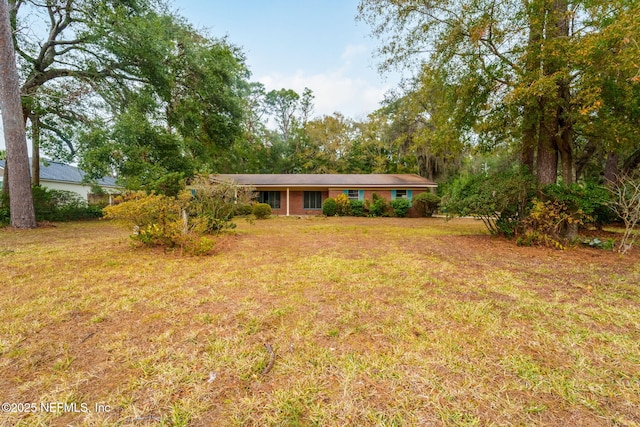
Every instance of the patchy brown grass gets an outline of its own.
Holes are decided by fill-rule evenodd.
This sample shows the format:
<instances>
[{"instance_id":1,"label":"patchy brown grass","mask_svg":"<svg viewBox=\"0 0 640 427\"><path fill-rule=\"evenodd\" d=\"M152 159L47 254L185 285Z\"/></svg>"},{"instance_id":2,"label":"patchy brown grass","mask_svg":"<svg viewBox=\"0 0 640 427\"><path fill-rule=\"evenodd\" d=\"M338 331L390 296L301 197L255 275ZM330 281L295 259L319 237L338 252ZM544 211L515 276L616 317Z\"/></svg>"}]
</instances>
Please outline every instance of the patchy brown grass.
<instances>
[{"instance_id":1,"label":"patchy brown grass","mask_svg":"<svg viewBox=\"0 0 640 427\"><path fill-rule=\"evenodd\" d=\"M317 218L311 219L276 218L251 224L239 219L237 232L221 237L211 257L182 257L159 250L137 249L130 246L127 232L107 222L64 224L32 231L0 230L0 394L2 402L37 404L35 413L0 413L1 425L191 425L320 425L325 426L528 425L637 426L640 420L640 265L637 251L626 257L596 249L578 248L566 251L516 247L513 242L488 237L473 220ZM40 403L67 402L67 410L45 412ZM270 358L264 344L272 344L277 354L272 368L263 375ZM102 412L95 411L96 404L109 406ZM69 412L75 402L79 412Z\"/></svg>"}]
</instances>

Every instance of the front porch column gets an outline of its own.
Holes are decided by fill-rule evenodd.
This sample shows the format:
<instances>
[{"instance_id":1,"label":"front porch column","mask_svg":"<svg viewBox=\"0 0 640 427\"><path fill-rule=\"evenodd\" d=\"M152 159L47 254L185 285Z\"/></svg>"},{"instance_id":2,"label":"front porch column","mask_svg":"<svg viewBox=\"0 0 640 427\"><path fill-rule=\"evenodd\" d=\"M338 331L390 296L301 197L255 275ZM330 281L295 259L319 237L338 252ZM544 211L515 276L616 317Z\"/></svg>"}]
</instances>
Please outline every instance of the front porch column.
<instances>
[{"instance_id":1,"label":"front porch column","mask_svg":"<svg viewBox=\"0 0 640 427\"><path fill-rule=\"evenodd\" d=\"M290 191L289 187L287 187L286 202L287 207L286 210L286 216L289 216L290 214Z\"/></svg>"}]
</instances>

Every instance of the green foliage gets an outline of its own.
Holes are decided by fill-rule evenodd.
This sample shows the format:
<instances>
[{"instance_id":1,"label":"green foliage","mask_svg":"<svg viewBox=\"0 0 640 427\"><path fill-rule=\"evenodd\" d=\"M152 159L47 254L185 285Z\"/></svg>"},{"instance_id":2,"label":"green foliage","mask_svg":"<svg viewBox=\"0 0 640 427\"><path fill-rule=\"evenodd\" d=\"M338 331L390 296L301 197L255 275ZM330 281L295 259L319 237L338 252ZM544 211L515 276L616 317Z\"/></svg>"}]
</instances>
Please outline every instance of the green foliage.
<instances>
[{"instance_id":1,"label":"green foliage","mask_svg":"<svg viewBox=\"0 0 640 427\"><path fill-rule=\"evenodd\" d=\"M246 204L252 195L252 189L238 186L229 180L211 184L207 178L199 176L193 179L190 191L183 191L175 197L162 194L147 194L143 192L130 192L117 199L118 204L104 209L105 218L122 221L134 226L132 239L149 246L159 245L171 248L177 247L190 253L199 255L208 253L213 247L214 242L203 235L206 234L219 233L226 229L234 228L235 224L231 221L234 215L236 201Z\"/></svg>"},{"instance_id":2,"label":"green foliage","mask_svg":"<svg viewBox=\"0 0 640 427\"><path fill-rule=\"evenodd\" d=\"M472 216L483 221L490 234L510 236L514 235L521 220L527 216L530 201L533 196L535 188L535 180L525 169L505 167L487 175L481 174L461 177L454 181L443 198L441 206L445 209L448 215Z\"/></svg>"},{"instance_id":3,"label":"green foliage","mask_svg":"<svg viewBox=\"0 0 640 427\"><path fill-rule=\"evenodd\" d=\"M336 215L341 216L351 216L351 204L350 200L346 194L342 193L335 198L336 208Z\"/></svg>"},{"instance_id":4,"label":"green foliage","mask_svg":"<svg viewBox=\"0 0 640 427\"><path fill-rule=\"evenodd\" d=\"M192 254L201 255L208 253L213 247L213 241L203 236L208 227L207 219L190 218L187 212L192 195L188 192L183 192L177 197L155 194L146 194L142 192L134 192L125 194L117 199L118 204L106 207L103 211L106 218L124 222L134 226L134 231L130 238L147 246L165 246L171 248L178 248Z\"/></svg>"},{"instance_id":5,"label":"green foliage","mask_svg":"<svg viewBox=\"0 0 640 427\"><path fill-rule=\"evenodd\" d=\"M399 217L406 217L411 206L411 204L408 199L401 198L390 201L390 205L393 210L394 216Z\"/></svg>"},{"instance_id":6,"label":"green foliage","mask_svg":"<svg viewBox=\"0 0 640 427\"><path fill-rule=\"evenodd\" d=\"M350 211L352 216L360 217L365 216L364 211L365 206L363 201L357 200L350 200Z\"/></svg>"},{"instance_id":7,"label":"green foliage","mask_svg":"<svg viewBox=\"0 0 640 427\"><path fill-rule=\"evenodd\" d=\"M615 244L615 240L611 238L606 239L605 241L601 241L599 238L595 237L596 238L582 240L582 244L589 247L601 249L606 250L613 250Z\"/></svg>"},{"instance_id":8,"label":"green foliage","mask_svg":"<svg viewBox=\"0 0 640 427\"><path fill-rule=\"evenodd\" d=\"M438 195L427 191L419 194L414 197L412 202L414 207L420 216L425 217L432 217L433 213L437 210L440 205L441 199Z\"/></svg>"},{"instance_id":9,"label":"green foliage","mask_svg":"<svg viewBox=\"0 0 640 427\"><path fill-rule=\"evenodd\" d=\"M372 201L367 201L366 206L367 204L367 209L370 217L377 217L384 216L388 215L387 210L387 201L376 193L372 193Z\"/></svg>"},{"instance_id":10,"label":"green foliage","mask_svg":"<svg viewBox=\"0 0 640 427\"><path fill-rule=\"evenodd\" d=\"M253 206L249 203L241 203L239 202L234 205L234 211L235 215L242 216L246 216L251 215Z\"/></svg>"},{"instance_id":11,"label":"green foliage","mask_svg":"<svg viewBox=\"0 0 640 427\"><path fill-rule=\"evenodd\" d=\"M153 192L157 194L161 194L173 197L177 197L177 195L185 189L185 181L184 173L180 172L172 172L163 175L144 186L145 190L150 193Z\"/></svg>"},{"instance_id":12,"label":"green foliage","mask_svg":"<svg viewBox=\"0 0 640 427\"><path fill-rule=\"evenodd\" d=\"M611 199L610 192L605 188L592 183L582 184L576 184L567 185L555 184L545 186L542 191L546 199L560 202L565 205L569 212L580 212L584 215L583 220L585 224L592 223L600 228L605 224L612 222L616 219L615 213L610 207Z\"/></svg>"},{"instance_id":13,"label":"green foliage","mask_svg":"<svg viewBox=\"0 0 640 427\"><path fill-rule=\"evenodd\" d=\"M192 183L191 190L192 197L188 206L189 217L204 223L203 231L206 233L220 233L223 229L235 228L235 224L232 222L235 212L235 206L236 196L241 189L235 184L229 181L225 181L214 184L209 183L207 179L203 177L195 177Z\"/></svg>"},{"instance_id":14,"label":"green foliage","mask_svg":"<svg viewBox=\"0 0 640 427\"><path fill-rule=\"evenodd\" d=\"M335 199L329 197L324 200L322 207L322 211L325 216L336 216L337 206Z\"/></svg>"},{"instance_id":15,"label":"green foliage","mask_svg":"<svg viewBox=\"0 0 640 427\"><path fill-rule=\"evenodd\" d=\"M0 204L0 227L5 226L10 224L10 213L9 206L7 205L2 204L1 206Z\"/></svg>"},{"instance_id":16,"label":"green foliage","mask_svg":"<svg viewBox=\"0 0 640 427\"><path fill-rule=\"evenodd\" d=\"M258 219L265 219L270 217L272 213L272 210L270 205L265 203L257 203L253 205L252 212L254 216Z\"/></svg>"},{"instance_id":17,"label":"green foliage","mask_svg":"<svg viewBox=\"0 0 640 427\"><path fill-rule=\"evenodd\" d=\"M532 207L527 218L522 220L522 226L523 232L516 242L520 245L541 245L560 249L564 249L567 243L566 234L566 230L575 226L583 225L589 217L580 210L574 210L565 202L558 200L552 200L542 201L534 198L532 202Z\"/></svg>"},{"instance_id":18,"label":"green foliage","mask_svg":"<svg viewBox=\"0 0 640 427\"><path fill-rule=\"evenodd\" d=\"M34 186L32 190L37 221L68 221L99 218L102 216L102 210L100 206L89 205L75 192L60 190L54 190L38 186Z\"/></svg>"}]
</instances>

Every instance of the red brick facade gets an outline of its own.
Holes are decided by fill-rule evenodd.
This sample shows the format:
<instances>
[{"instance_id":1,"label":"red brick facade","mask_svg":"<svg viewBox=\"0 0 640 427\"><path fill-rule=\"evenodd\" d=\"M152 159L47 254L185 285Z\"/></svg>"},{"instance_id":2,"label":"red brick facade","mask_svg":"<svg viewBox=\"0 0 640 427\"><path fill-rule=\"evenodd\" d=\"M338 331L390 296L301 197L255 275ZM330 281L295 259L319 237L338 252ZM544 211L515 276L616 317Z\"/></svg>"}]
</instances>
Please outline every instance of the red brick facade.
<instances>
[{"instance_id":1,"label":"red brick facade","mask_svg":"<svg viewBox=\"0 0 640 427\"><path fill-rule=\"evenodd\" d=\"M295 190L289 190L289 215L322 215L322 209L304 209L304 191ZM275 215L287 215L287 190L283 191L280 191L280 208L276 209L272 208L272 213ZM329 195L329 191L321 191L322 195L322 203ZM315 189L310 191L320 191ZM264 190L267 191L274 191L272 190ZM262 189L258 190L262 192Z\"/></svg>"},{"instance_id":2,"label":"red brick facade","mask_svg":"<svg viewBox=\"0 0 640 427\"><path fill-rule=\"evenodd\" d=\"M322 209L304 209L304 191L295 190L289 190L289 209L287 213L287 191L280 191L280 209L272 209L273 215L301 215L322 215ZM375 193L390 202L392 197L392 190L386 189L364 189L364 200L372 200ZM335 189L331 189L322 191L322 202L329 197L334 198L343 193L345 189ZM412 190L412 198L421 193L425 192L425 188L403 188L401 189ZM414 208L409 209L409 216L413 217L418 216ZM278 191L278 189L258 188L258 191ZM311 189L307 191L318 191L318 189ZM350 188L356 191L357 188Z\"/></svg>"}]
</instances>

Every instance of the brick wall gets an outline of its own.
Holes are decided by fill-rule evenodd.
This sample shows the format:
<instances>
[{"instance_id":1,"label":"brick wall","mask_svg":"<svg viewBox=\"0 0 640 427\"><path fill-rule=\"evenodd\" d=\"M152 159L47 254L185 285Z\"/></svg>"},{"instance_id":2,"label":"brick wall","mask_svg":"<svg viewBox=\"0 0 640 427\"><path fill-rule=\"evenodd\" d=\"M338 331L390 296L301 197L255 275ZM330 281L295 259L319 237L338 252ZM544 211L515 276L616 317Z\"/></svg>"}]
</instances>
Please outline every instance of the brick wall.
<instances>
[{"instance_id":1,"label":"brick wall","mask_svg":"<svg viewBox=\"0 0 640 427\"><path fill-rule=\"evenodd\" d=\"M289 192L290 204L289 215L322 215L322 209L304 209L304 191L291 191ZM376 190L364 189L364 200L373 200L373 192L391 202L391 190L382 189ZM281 191L281 209L271 209L274 215L287 215L287 191ZM342 189L337 190L334 189L322 192L322 202L328 197L334 198L343 193ZM426 190L422 189L413 189L409 188L412 192L412 197L415 197ZM417 213L413 207L409 211L408 216L413 217L418 217Z\"/></svg>"},{"instance_id":2,"label":"brick wall","mask_svg":"<svg viewBox=\"0 0 640 427\"><path fill-rule=\"evenodd\" d=\"M322 209L304 209L304 191L294 191L290 190L289 195L289 200L290 204L289 213L291 215L322 215ZM287 215L287 191L281 191L281 209L272 209L272 214L277 215ZM322 191L322 202L329 196L329 191Z\"/></svg>"},{"instance_id":3,"label":"brick wall","mask_svg":"<svg viewBox=\"0 0 640 427\"><path fill-rule=\"evenodd\" d=\"M391 202L391 190L382 189L376 190L365 189L364 194L364 201L369 200L370 202L373 198L373 192L380 196L387 200L387 202ZM334 198L343 193L343 189L333 189L329 191L329 197ZM423 189L414 189L408 188L408 190L412 190L412 197L415 197L419 194L426 191ZM411 207L408 213L408 216L413 217L417 217L418 215L415 209ZM356 188L350 188L355 190Z\"/></svg>"}]
</instances>

